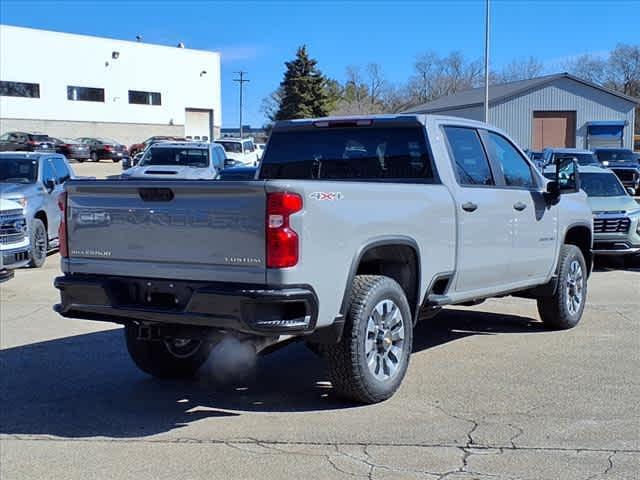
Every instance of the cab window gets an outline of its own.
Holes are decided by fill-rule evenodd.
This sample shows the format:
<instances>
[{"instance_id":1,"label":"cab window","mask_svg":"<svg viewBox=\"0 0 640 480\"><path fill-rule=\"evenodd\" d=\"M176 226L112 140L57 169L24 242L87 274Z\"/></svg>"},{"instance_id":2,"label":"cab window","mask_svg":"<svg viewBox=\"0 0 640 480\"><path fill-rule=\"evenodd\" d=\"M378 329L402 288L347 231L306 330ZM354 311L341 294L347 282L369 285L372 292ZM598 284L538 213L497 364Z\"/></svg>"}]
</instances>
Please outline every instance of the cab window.
<instances>
[{"instance_id":1,"label":"cab window","mask_svg":"<svg viewBox=\"0 0 640 480\"><path fill-rule=\"evenodd\" d=\"M488 161L478 133L474 128L447 126L444 129L453 159L455 169L459 184L463 186L493 185L495 184Z\"/></svg>"},{"instance_id":2,"label":"cab window","mask_svg":"<svg viewBox=\"0 0 640 480\"><path fill-rule=\"evenodd\" d=\"M496 160L503 173L506 186L528 188L536 187L536 185L530 165L512 144L504 137L494 132L488 132L487 137L487 148L492 158Z\"/></svg>"},{"instance_id":3,"label":"cab window","mask_svg":"<svg viewBox=\"0 0 640 480\"><path fill-rule=\"evenodd\" d=\"M65 161L61 158L54 158L53 163L55 170L57 183L62 184L71 178L70 172L67 166Z\"/></svg>"},{"instance_id":4,"label":"cab window","mask_svg":"<svg viewBox=\"0 0 640 480\"><path fill-rule=\"evenodd\" d=\"M43 184L50 180L56 181L56 173L51 161L47 159L42 162L42 178Z\"/></svg>"}]
</instances>

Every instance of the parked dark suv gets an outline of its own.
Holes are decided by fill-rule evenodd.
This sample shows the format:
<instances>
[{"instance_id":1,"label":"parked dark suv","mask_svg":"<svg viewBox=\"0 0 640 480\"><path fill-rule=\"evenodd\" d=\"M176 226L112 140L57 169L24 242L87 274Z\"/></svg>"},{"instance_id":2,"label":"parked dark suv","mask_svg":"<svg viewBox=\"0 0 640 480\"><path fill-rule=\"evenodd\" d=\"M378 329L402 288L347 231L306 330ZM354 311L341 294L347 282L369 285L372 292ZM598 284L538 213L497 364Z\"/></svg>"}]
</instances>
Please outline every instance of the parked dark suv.
<instances>
[{"instance_id":1,"label":"parked dark suv","mask_svg":"<svg viewBox=\"0 0 640 480\"><path fill-rule=\"evenodd\" d=\"M630 149L610 148L601 148L593 150L602 166L611 169L617 175L624 187L634 189L638 196L640 193L640 164L637 156Z\"/></svg>"},{"instance_id":2,"label":"parked dark suv","mask_svg":"<svg viewBox=\"0 0 640 480\"><path fill-rule=\"evenodd\" d=\"M130 157L126 146L112 139L104 138L82 137L75 140L90 146L90 159L95 162L104 159L112 160L114 162L118 162L124 158Z\"/></svg>"},{"instance_id":3,"label":"parked dark suv","mask_svg":"<svg viewBox=\"0 0 640 480\"><path fill-rule=\"evenodd\" d=\"M12 131L0 135L0 151L55 151L53 140L47 134L28 132L20 132Z\"/></svg>"}]
</instances>

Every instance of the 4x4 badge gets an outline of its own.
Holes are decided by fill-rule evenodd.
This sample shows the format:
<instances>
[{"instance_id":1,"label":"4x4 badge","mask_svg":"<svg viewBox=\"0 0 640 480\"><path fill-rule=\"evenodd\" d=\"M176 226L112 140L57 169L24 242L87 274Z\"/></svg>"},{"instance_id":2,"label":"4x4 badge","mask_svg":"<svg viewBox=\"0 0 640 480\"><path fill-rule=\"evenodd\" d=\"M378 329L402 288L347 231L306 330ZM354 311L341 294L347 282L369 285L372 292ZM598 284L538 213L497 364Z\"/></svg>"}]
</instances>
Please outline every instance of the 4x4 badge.
<instances>
[{"instance_id":1,"label":"4x4 badge","mask_svg":"<svg viewBox=\"0 0 640 480\"><path fill-rule=\"evenodd\" d=\"M344 197L341 192L314 192L309 194L309 198L321 201L329 201L342 200Z\"/></svg>"}]
</instances>

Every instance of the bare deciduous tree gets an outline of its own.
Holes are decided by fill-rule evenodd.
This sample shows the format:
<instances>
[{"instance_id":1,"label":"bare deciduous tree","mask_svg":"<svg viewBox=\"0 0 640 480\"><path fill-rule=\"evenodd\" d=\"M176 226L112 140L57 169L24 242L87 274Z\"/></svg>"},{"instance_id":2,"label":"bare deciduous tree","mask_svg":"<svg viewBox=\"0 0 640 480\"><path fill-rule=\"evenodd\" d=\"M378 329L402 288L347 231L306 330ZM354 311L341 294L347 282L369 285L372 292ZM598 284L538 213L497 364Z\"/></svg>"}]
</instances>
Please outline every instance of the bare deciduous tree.
<instances>
[{"instance_id":1,"label":"bare deciduous tree","mask_svg":"<svg viewBox=\"0 0 640 480\"><path fill-rule=\"evenodd\" d=\"M504 83L533 78L539 76L543 70L543 65L536 57L531 56L527 58L514 59L497 72L491 74L491 83Z\"/></svg>"}]
</instances>

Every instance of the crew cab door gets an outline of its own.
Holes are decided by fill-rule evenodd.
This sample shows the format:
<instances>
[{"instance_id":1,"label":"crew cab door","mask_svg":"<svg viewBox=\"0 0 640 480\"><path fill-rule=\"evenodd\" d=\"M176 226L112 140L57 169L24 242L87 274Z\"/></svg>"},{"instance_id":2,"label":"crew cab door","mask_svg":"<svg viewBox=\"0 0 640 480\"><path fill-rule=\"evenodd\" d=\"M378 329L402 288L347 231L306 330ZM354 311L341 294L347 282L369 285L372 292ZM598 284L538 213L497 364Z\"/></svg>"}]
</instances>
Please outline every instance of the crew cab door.
<instances>
[{"instance_id":1,"label":"crew cab door","mask_svg":"<svg viewBox=\"0 0 640 480\"><path fill-rule=\"evenodd\" d=\"M501 190L497 188L479 133L475 128L455 126L443 126L457 183L452 186L456 203L458 227L458 232L455 291L460 293L472 291L504 284L508 266L509 253L512 245L511 232L512 208L504 199Z\"/></svg>"},{"instance_id":2,"label":"crew cab door","mask_svg":"<svg viewBox=\"0 0 640 480\"><path fill-rule=\"evenodd\" d=\"M512 143L505 137L496 132L484 131L482 137L487 151L492 162L497 183L500 190L500 196L511 210L512 240L507 271L505 278L510 284L537 278L545 277L553 266L557 241L557 207L548 205L542 193L542 185L534 174L533 167Z\"/></svg>"}]
</instances>

